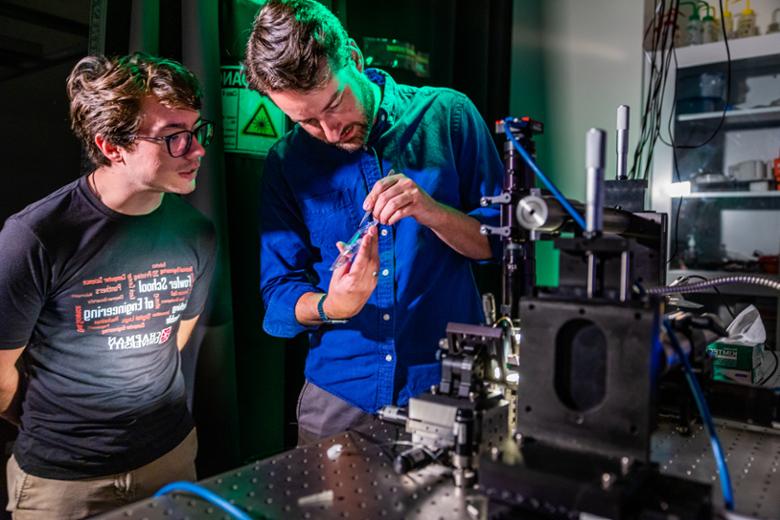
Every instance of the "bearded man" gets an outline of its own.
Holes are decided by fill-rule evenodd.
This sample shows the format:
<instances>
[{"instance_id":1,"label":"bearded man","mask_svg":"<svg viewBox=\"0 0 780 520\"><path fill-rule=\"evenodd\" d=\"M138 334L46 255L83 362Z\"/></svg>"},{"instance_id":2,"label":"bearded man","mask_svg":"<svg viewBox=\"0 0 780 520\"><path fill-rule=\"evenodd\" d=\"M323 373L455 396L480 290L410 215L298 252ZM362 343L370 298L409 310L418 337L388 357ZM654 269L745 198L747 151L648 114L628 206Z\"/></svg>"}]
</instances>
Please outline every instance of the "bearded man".
<instances>
[{"instance_id":1,"label":"bearded man","mask_svg":"<svg viewBox=\"0 0 780 520\"><path fill-rule=\"evenodd\" d=\"M480 197L499 193L503 168L487 127L468 97L449 89L399 85L384 71L366 68L361 52L334 15L314 0L270 0L258 12L248 44L245 63L250 86L269 97L296 125L272 148L265 163L261 215L261 288L266 310L263 326L269 334L288 338L307 331L311 342L305 369L306 380L298 405L299 444L305 444L370 421L379 408L391 404L403 405L412 397L438 383L440 371L434 355L448 322L479 323L483 318L471 262L497 257L499 245L479 233L481 224L498 225L498 210L480 207ZM365 222L373 222L350 261L331 271L330 267L346 245L342 244Z\"/></svg>"}]
</instances>

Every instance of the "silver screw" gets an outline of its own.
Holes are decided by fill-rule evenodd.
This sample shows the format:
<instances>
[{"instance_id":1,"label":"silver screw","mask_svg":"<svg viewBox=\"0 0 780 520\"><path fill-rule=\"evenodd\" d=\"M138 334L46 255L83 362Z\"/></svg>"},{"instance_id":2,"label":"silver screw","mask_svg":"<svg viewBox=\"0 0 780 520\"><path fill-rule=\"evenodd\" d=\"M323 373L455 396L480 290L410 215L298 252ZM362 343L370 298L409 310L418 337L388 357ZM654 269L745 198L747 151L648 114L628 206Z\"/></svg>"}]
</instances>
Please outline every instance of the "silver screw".
<instances>
[{"instance_id":1,"label":"silver screw","mask_svg":"<svg viewBox=\"0 0 780 520\"><path fill-rule=\"evenodd\" d=\"M621 470L622 475L626 476L629 472L631 464L631 461L629 457L624 456L620 458Z\"/></svg>"},{"instance_id":2,"label":"silver screw","mask_svg":"<svg viewBox=\"0 0 780 520\"><path fill-rule=\"evenodd\" d=\"M492 447L490 451L492 461L498 461L500 457L500 452L498 448L499 447Z\"/></svg>"}]
</instances>

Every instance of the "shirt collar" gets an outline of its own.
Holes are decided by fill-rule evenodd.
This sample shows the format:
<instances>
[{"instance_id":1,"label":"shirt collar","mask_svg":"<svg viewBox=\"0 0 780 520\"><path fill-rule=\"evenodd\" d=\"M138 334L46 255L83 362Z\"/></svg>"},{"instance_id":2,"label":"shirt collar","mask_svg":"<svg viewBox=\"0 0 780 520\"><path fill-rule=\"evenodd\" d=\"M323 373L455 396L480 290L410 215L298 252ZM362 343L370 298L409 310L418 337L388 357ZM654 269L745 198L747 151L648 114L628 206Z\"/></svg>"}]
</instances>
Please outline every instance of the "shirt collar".
<instances>
[{"instance_id":1,"label":"shirt collar","mask_svg":"<svg viewBox=\"0 0 780 520\"><path fill-rule=\"evenodd\" d=\"M381 70L373 68L367 68L365 73L369 80L380 87L382 94L374 125L369 136L367 143L369 145L375 144L379 139L393 124L395 120L395 110L397 94L397 85L390 75Z\"/></svg>"}]
</instances>

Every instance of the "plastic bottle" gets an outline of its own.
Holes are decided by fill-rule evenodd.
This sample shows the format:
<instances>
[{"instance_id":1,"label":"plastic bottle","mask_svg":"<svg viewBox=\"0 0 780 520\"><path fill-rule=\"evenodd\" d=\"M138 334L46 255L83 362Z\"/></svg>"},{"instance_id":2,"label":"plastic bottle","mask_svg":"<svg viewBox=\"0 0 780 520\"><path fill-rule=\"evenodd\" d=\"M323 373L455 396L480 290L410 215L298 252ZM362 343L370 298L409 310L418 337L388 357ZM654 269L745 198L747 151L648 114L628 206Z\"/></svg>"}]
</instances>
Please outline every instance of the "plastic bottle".
<instances>
[{"instance_id":1,"label":"plastic bottle","mask_svg":"<svg viewBox=\"0 0 780 520\"><path fill-rule=\"evenodd\" d=\"M688 19L686 26L686 44L692 45L702 44L702 36L701 32L702 28L701 24L701 20L699 16L697 3L691 2L680 2L680 5L690 5L692 8L692 12Z\"/></svg>"},{"instance_id":2,"label":"plastic bottle","mask_svg":"<svg viewBox=\"0 0 780 520\"><path fill-rule=\"evenodd\" d=\"M778 22L778 16L780 13L780 8L778 8L773 11L772 16L772 22L768 26L765 34L775 33L776 32L780 32L780 22Z\"/></svg>"},{"instance_id":3,"label":"plastic bottle","mask_svg":"<svg viewBox=\"0 0 780 520\"><path fill-rule=\"evenodd\" d=\"M729 39L734 38L734 20L732 12L728 8L730 0L724 0L724 10L722 14L723 20L725 26L726 34ZM739 0L731 0L731 3L735 3Z\"/></svg>"},{"instance_id":4,"label":"plastic bottle","mask_svg":"<svg viewBox=\"0 0 780 520\"><path fill-rule=\"evenodd\" d=\"M705 2L701 2L700 7L705 7L705 14L701 21L701 25L702 43L718 42L721 30L720 26L712 15L711 13L713 9L710 5Z\"/></svg>"},{"instance_id":5,"label":"plastic bottle","mask_svg":"<svg viewBox=\"0 0 780 520\"><path fill-rule=\"evenodd\" d=\"M774 179L776 183L776 190L780 191L780 151L777 157L773 159L772 167L772 171Z\"/></svg>"},{"instance_id":6,"label":"plastic bottle","mask_svg":"<svg viewBox=\"0 0 780 520\"><path fill-rule=\"evenodd\" d=\"M739 20L737 24L736 37L740 38L744 37L755 36L760 33L756 24L756 13L750 8L750 0L745 0L747 6L741 11Z\"/></svg>"}]
</instances>

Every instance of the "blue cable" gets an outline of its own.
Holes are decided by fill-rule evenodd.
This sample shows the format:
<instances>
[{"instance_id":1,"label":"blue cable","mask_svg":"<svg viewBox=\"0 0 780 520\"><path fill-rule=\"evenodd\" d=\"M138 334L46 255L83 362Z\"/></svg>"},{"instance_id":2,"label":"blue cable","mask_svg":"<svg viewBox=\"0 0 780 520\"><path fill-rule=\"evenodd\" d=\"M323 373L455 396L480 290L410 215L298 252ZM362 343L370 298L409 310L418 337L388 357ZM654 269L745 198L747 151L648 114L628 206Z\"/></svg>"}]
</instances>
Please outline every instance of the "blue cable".
<instances>
[{"instance_id":1,"label":"blue cable","mask_svg":"<svg viewBox=\"0 0 780 520\"><path fill-rule=\"evenodd\" d=\"M208 489L199 485L185 481L178 481L166 485L159 490L154 494L154 498L176 491L186 492L197 496L220 508L238 520L253 520L249 515L220 496Z\"/></svg>"},{"instance_id":2,"label":"blue cable","mask_svg":"<svg viewBox=\"0 0 780 520\"><path fill-rule=\"evenodd\" d=\"M574 221L584 230L586 227L586 223L582 217L556 187L539 168L528 153L516 139L509 128L514 119L510 117L504 118L504 130L507 137L513 144L523 159L534 172L536 176L540 179L545 186L561 204L564 208L571 216Z\"/></svg>"},{"instance_id":3,"label":"blue cable","mask_svg":"<svg viewBox=\"0 0 780 520\"><path fill-rule=\"evenodd\" d=\"M666 330L673 348L680 359L685 374L704 424L708 431L710 438L710 443L719 473L719 478L726 509L730 511L734 511L734 500L730 477L721 445L708 407L701 388L693 373L691 366L680 345L668 319L664 319L663 325Z\"/></svg>"}]
</instances>

